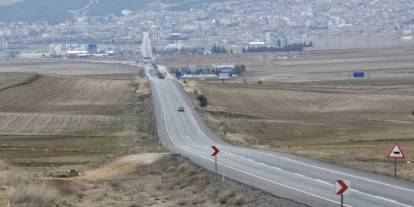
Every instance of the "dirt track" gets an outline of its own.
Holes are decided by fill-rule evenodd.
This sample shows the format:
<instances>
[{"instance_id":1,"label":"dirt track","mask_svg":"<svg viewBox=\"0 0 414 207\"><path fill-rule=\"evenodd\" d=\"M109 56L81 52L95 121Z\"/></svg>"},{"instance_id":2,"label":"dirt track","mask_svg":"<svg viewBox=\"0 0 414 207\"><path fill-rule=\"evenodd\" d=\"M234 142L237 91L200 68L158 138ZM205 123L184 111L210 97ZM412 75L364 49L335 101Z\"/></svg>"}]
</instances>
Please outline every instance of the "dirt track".
<instances>
[{"instance_id":1,"label":"dirt track","mask_svg":"<svg viewBox=\"0 0 414 207\"><path fill-rule=\"evenodd\" d=\"M132 155L120 158L109 164L101 167L83 172L81 177L78 178L83 179L98 180L105 179L110 179L128 174L134 171L138 167L143 165L147 165L159 160L167 155L167 153L146 153L144 154Z\"/></svg>"}]
</instances>

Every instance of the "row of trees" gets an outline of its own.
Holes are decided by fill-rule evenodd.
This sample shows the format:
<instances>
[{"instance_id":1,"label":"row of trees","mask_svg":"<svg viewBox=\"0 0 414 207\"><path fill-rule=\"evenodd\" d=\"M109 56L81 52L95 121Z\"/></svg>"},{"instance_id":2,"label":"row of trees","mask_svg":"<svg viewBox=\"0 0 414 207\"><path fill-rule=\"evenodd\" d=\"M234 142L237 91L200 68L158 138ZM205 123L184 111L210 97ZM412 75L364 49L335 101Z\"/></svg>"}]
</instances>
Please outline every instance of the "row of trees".
<instances>
[{"instance_id":1,"label":"row of trees","mask_svg":"<svg viewBox=\"0 0 414 207\"><path fill-rule=\"evenodd\" d=\"M235 69L234 73L240 75L246 71L246 68L244 64L236 64L235 67Z\"/></svg>"},{"instance_id":2,"label":"row of trees","mask_svg":"<svg viewBox=\"0 0 414 207\"><path fill-rule=\"evenodd\" d=\"M222 71L219 69L209 67L196 69L191 69L187 67L176 68L174 67L170 67L169 70L172 73L176 73L180 71L182 72L180 73L187 73L187 72L191 74L217 74ZM240 75L244 73L246 70L246 66L243 64L237 64L234 66L234 70L233 73L236 74Z\"/></svg>"},{"instance_id":3,"label":"row of trees","mask_svg":"<svg viewBox=\"0 0 414 207\"><path fill-rule=\"evenodd\" d=\"M224 47L225 46L220 46L214 45L211 49L211 53L214 54L233 53L235 52L231 49L229 50Z\"/></svg>"},{"instance_id":4,"label":"row of trees","mask_svg":"<svg viewBox=\"0 0 414 207\"><path fill-rule=\"evenodd\" d=\"M295 51L304 51L302 50L306 47L313 47L313 43L311 42L302 44L297 43L289 44L283 47L270 47L266 46L260 47L255 47L243 48L242 51L243 53L256 52L276 52Z\"/></svg>"},{"instance_id":5,"label":"row of trees","mask_svg":"<svg viewBox=\"0 0 414 207\"><path fill-rule=\"evenodd\" d=\"M263 47L253 47L243 48L242 51L243 53L252 52L262 52L295 51L303 51L304 48L309 47L313 47L313 42L305 43L302 44L298 43L289 44L285 46L281 47L281 43L279 39L275 47L261 46ZM154 46L153 48L153 52L159 54L170 54L174 53L185 54L202 54L205 52L205 48L183 48L179 50L178 49L164 50L156 50ZM234 53L236 52L232 49L227 49L223 46L214 45L210 50L211 54L223 54Z\"/></svg>"}]
</instances>

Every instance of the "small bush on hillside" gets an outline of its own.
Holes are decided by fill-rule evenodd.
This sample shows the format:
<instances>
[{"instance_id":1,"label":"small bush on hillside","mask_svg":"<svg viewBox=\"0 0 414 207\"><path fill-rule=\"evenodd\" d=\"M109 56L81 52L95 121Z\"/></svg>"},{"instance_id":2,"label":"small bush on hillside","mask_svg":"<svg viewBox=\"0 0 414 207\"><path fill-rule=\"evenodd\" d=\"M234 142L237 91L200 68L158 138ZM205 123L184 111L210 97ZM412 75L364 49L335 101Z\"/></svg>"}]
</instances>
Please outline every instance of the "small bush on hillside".
<instances>
[{"instance_id":1,"label":"small bush on hillside","mask_svg":"<svg viewBox=\"0 0 414 207\"><path fill-rule=\"evenodd\" d=\"M197 99L199 102L200 107L206 107L208 105L207 100L207 98L203 95L199 95L198 94Z\"/></svg>"}]
</instances>

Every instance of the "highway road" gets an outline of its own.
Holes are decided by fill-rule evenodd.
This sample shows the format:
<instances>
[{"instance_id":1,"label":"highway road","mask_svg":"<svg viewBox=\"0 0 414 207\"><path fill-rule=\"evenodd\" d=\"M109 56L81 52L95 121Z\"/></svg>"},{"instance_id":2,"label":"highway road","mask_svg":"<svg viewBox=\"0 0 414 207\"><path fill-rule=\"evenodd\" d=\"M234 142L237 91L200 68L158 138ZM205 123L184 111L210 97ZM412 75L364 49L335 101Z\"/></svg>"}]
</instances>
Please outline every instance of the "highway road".
<instances>
[{"instance_id":1,"label":"highway road","mask_svg":"<svg viewBox=\"0 0 414 207\"><path fill-rule=\"evenodd\" d=\"M152 59L153 57L152 50L152 46L150 36L148 32L143 32L143 38L142 42L143 42L141 46L141 54L144 58L148 58Z\"/></svg>"},{"instance_id":2,"label":"highway road","mask_svg":"<svg viewBox=\"0 0 414 207\"><path fill-rule=\"evenodd\" d=\"M263 190L278 196L290 199L297 202L317 207L328 206L340 206L340 197L335 194L335 180L344 179L351 181L351 189L350 194L345 196L345 206L364 207L403 207L414 206L414 183L394 178L345 168L297 156L270 151L250 149L231 145L224 142L210 130L176 81L170 79L162 80L150 78L151 88L156 117L159 136L162 142L168 149L189 159L196 164L209 170L214 171L214 158L210 156L212 145L218 146L221 150L218 159L218 168L219 174L237 181ZM185 112L177 112L179 106L185 106Z\"/></svg>"}]
</instances>

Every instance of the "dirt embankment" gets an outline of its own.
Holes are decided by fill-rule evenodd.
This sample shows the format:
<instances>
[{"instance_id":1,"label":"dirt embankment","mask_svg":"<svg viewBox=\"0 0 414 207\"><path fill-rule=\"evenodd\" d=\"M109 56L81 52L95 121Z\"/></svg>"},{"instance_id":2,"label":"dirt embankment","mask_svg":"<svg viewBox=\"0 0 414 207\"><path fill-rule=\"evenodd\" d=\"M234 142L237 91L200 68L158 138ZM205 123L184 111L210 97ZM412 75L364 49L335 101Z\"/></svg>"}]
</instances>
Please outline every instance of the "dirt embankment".
<instances>
[{"instance_id":1,"label":"dirt embankment","mask_svg":"<svg viewBox=\"0 0 414 207\"><path fill-rule=\"evenodd\" d=\"M306 206L281 198L275 197L262 191L227 180L216 182L213 174L206 171L177 156L168 154L153 154L134 155L121 158L114 162L96 169L86 171L84 175L77 177L63 179L49 178L40 178L32 174L19 171L9 171L8 174L2 174L10 178L6 181L13 187L8 190L13 206L37 206L46 207L50 206L67 207L83 207L118 206L134 207L161 206L171 207L176 206L224 206L231 207L235 206L292 207L302 207Z\"/></svg>"},{"instance_id":2,"label":"dirt embankment","mask_svg":"<svg viewBox=\"0 0 414 207\"><path fill-rule=\"evenodd\" d=\"M26 84L27 84L36 80L41 76L37 74L17 73L2 73L4 74L0 75L0 91L2 91L11 88Z\"/></svg>"},{"instance_id":3,"label":"dirt embankment","mask_svg":"<svg viewBox=\"0 0 414 207\"><path fill-rule=\"evenodd\" d=\"M414 180L414 164L410 155L414 155L414 118L413 114L414 94L408 93L357 91L348 91L329 89L319 90L296 86L292 89L270 85L262 86L258 85L202 83L198 84L193 82L184 86L191 89L190 96L195 97L193 91L198 91L207 97L209 105L200 110L210 126L227 141L244 146L263 148L293 153L350 167L389 175L393 175L393 161L385 157L395 142L400 142L410 162L400 161L399 177Z\"/></svg>"}]
</instances>

